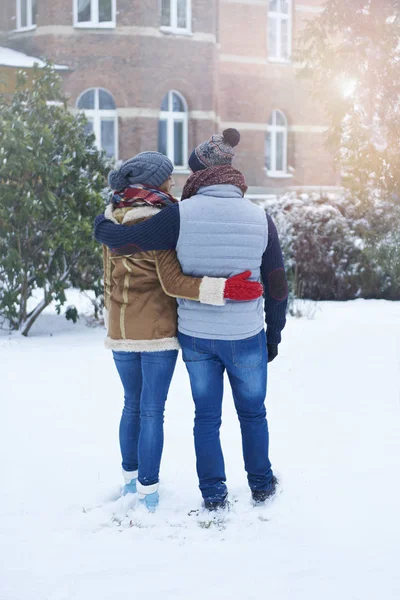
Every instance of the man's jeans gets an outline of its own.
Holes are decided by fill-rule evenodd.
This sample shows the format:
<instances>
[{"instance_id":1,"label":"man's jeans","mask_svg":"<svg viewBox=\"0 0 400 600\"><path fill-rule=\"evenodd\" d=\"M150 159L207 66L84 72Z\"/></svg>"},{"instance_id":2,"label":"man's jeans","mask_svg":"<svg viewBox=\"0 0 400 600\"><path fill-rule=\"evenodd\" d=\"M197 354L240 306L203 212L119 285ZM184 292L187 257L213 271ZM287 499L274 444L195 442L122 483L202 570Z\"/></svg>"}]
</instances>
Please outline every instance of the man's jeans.
<instances>
[{"instance_id":1,"label":"man's jeans","mask_svg":"<svg viewBox=\"0 0 400 600\"><path fill-rule=\"evenodd\" d=\"M271 488L273 475L268 455L269 445L269 436L265 405L267 377L267 352L265 331L261 332L255 336L238 341L201 339L179 333L179 339L183 352L183 358L189 373L195 408L194 436L200 489L205 500L216 501L223 499L227 492L224 460L220 442L220 433L223 391L223 379L225 368L228 375L241 428L243 456L250 488L254 490L267 490Z\"/></svg>"},{"instance_id":2,"label":"man's jeans","mask_svg":"<svg viewBox=\"0 0 400 600\"><path fill-rule=\"evenodd\" d=\"M119 431L122 460L122 466L125 471L132 471L139 470L138 481L144 485L151 485L159 481L159 472L164 440L163 432L164 412L165 405L178 354L176 350L154 352L125 352L113 351L114 360L124 388L125 400Z\"/></svg>"}]
</instances>

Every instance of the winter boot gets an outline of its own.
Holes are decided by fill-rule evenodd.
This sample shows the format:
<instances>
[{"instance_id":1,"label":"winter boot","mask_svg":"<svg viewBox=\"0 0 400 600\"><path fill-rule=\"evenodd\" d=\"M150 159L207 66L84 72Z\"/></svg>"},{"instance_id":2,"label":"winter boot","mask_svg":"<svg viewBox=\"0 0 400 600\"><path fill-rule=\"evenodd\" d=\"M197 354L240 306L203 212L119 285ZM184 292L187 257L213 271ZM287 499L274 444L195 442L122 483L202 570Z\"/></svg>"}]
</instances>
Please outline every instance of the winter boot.
<instances>
[{"instance_id":1,"label":"winter boot","mask_svg":"<svg viewBox=\"0 0 400 600\"><path fill-rule=\"evenodd\" d=\"M137 493L137 483L138 471L126 472L128 471L123 470L123 475L125 482L125 484L120 495L125 496L128 494L133 494Z\"/></svg>"},{"instance_id":2,"label":"winter boot","mask_svg":"<svg viewBox=\"0 0 400 600\"><path fill-rule=\"evenodd\" d=\"M139 502L144 505L145 505L149 512L154 513L158 506L159 502L158 483L146 486L137 481L137 487L139 498Z\"/></svg>"},{"instance_id":3,"label":"winter boot","mask_svg":"<svg viewBox=\"0 0 400 600\"><path fill-rule=\"evenodd\" d=\"M252 497L254 505L260 505L264 504L267 499L275 495L276 491L276 487L278 483L277 477L273 476L269 490L251 490Z\"/></svg>"},{"instance_id":4,"label":"winter boot","mask_svg":"<svg viewBox=\"0 0 400 600\"><path fill-rule=\"evenodd\" d=\"M222 499L218 501L214 501L204 500L204 505L205 509L211 512L216 511L227 509L229 509L229 507L228 494L226 494L223 499Z\"/></svg>"}]
</instances>

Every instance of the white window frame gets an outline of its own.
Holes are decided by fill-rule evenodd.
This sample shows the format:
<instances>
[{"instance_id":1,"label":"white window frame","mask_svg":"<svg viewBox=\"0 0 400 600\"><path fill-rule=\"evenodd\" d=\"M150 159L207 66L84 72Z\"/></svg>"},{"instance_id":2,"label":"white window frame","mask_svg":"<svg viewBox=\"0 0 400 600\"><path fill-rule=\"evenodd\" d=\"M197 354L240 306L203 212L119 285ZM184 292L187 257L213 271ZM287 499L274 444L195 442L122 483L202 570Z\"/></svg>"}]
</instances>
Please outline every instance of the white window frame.
<instances>
[{"instance_id":1,"label":"white window frame","mask_svg":"<svg viewBox=\"0 0 400 600\"><path fill-rule=\"evenodd\" d=\"M291 61L292 50L293 22L293 4L292 0L288 0L288 13L281 12L281 10L277 11L273 11L269 10L268 15L268 57L269 61L273 62L290 63ZM282 56L282 22L287 20L288 26L287 57ZM269 47L269 41L270 37L269 34L271 26L275 26L276 42L276 48L273 49ZM278 0L280 8L281 0ZM277 48L279 52L276 52Z\"/></svg>"},{"instance_id":2,"label":"white window frame","mask_svg":"<svg viewBox=\"0 0 400 600\"><path fill-rule=\"evenodd\" d=\"M168 0L170 3L170 25L161 25L160 30L172 33L183 34L191 34L192 30L191 22L192 20L192 13L191 0L186 0L186 28L178 27L178 5L177 0ZM162 0L158 0L160 1L160 15L162 15Z\"/></svg>"},{"instance_id":3,"label":"white window frame","mask_svg":"<svg viewBox=\"0 0 400 600\"><path fill-rule=\"evenodd\" d=\"M90 21L80 22L78 20L78 0L73 0L73 12L74 28L116 28L116 0L111 0L112 17L112 21L103 22L99 22L99 0L90 0L91 6L91 15L92 17Z\"/></svg>"},{"instance_id":4,"label":"white window frame","mask_svg":"<svg viewBox=\"0 0 400 600\"><path fill-rule=\"evenodd\" d=\"M95 144L98 150L102 151L103 149L101 145L101 121L104 119L109 120L114 119L114 125L115 139L114 142L114 158L116 162L118 159L119 142L118 129L118 117L117 108L113 109L99 109L99 95L100 89L111 96L115 100L112 94L106 88L88 88L81 93L76 102L76 108L77 112L84 113L87 119L93 121L93 132L95 136ZM79 103L84 94L94 89L94 109L83 109L79 108Z\"/></svg>"},{"instance_id":5,"label":"white window frame","mask_svg":"<svg viewBox=\"0 0 400 600\"><path fill-rule=\"evenodd\" d=\"M188 138L188 109L186 100L177 90L169 90L168 95L168 111L160 110L159 121L167 121L167 155L173 163L175 170L187 170ZM183 146L182 151L184 164L180 165L175 165L174 138L174 122L183 122ZM173 97L174 93L178 96L183 104L185 110L182 112L173 111Z\"/></svg>"},{"instance_id":6,"label":"white window frame","mask_svg":"<svg viewBox=\"0 0 400 600\"><path fill-rule=\"evenodd\" d=\"M16 31L27 31L35 29L38 26L32 22L32 0L16 0ZM27 26L22 26L21 24L22 10L22 3L26 3L27 7Z\"/></svg>"},{"instance_id":7,"label":"white window frame","mask_svg":"<svg viewBox=\"0 0 400 600\"><path fill-rule=\"evenodd\" d=\"M271 135L271 167L269 171L266 166L268 176L277 178L288 177L288 123L286 115L282 110L274 109L271 114L272 120L272 124L268 124L267 129L267 135ZM283 170L277 170L277 133L283 133ZM279 114L284 118L285 124L283 125L277 125L277 115Z\"/></svg>"}]
</instances>

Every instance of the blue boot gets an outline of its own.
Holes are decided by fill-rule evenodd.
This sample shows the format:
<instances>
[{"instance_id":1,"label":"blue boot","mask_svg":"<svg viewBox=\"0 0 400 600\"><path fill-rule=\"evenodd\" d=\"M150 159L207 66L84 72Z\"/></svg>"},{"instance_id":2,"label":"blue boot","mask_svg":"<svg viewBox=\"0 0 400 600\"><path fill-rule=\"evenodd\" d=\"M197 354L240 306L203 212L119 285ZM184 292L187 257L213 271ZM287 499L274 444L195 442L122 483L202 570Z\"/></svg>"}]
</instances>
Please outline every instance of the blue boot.
<instances>
[{"instance_id":1,"label":"blue boot","mask_svg":"<svg viewBox=\"0 0 400 600\"><path fill-rule=\"evenodd\" d=\"M140 503L146 506L149 512L154 513L159 503L159 495L158 491L157 491L150 494L146 494L144 497L139 499Z\"/></svg>"},{"instance_id":2,"label":"blue boot","mask_svg":"<svg viewBox=\"0 0 400 600\"><path fill-rule=\"evenodd\" d=\"M139 502L143 505L145 505L149 512L154 513L159 503L158 483L150 485L142 485L139 480L137 483L137 488L139 496Z\"/></svg>"},{"instance_id":3,"label":"blue boot","mask_svg":"<svg viewBox=\"0 0 400 600\"><path fill-rule=\"evenodd\" d=\"M125 496L128 494L136 494L137 492L137 483L138 471L131 472L127 472L123 470L123 475L125 480L125 484L120 495Z\"/></svg>"},{"instance_id":4,"label":"blue boot","mask_svg":"<svg viewBox=\"0 0 400 600\"><path fill-rule=\"evenodd\" d=\"M123 487L121 495L124 496L126 496L128 494L136 494L137 492L137 487L136 485L137 479L133 479L128 483L126 483Z\"/></svg>"}]
</instances>

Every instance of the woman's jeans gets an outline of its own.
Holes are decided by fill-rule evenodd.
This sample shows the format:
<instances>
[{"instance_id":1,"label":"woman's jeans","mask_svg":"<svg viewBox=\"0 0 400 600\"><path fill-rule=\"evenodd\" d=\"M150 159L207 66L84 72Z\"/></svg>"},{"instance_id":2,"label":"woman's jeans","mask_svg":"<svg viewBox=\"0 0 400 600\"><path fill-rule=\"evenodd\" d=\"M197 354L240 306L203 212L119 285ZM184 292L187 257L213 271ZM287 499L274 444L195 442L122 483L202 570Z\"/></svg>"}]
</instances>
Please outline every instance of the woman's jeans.
<instances>
[{"instance_id":1,"label":"woman's jeans","mask_svg":"<svg viewBox=\"0 0 400 600\"><path fill-rule=\"evenodd\" d=\"M165 404L176 363L178 351L172 350L154 352L125 352L113 351L114 360L124 389L125 401L121 419L119 433L122 458L122 467L126 472L139 470L138 481L144 485L151 485L157 483L159 479L159 472L164 440L163 432L164 412Z\"/></svg>"},{"instance_id":2,"label":"woman's jeans","mask_svg":"<svg viewBox=\"0 0 400 600\"><path fill-rule=\"evenodd\" d=\"M267 490L271 488L273 475L269 458L269 436L265 405L267 378L267 349L265 331L261 332L255 336L237 341L203 339L179 334L179 340L182 347L183 357L189 374L195 407L194 437L200 489L205 500L210 501L221 501L227 493L224 460L220 440L224 371L227 371L241 428L243 457L249 485L252 490Z\"/></svg>"}]
</instances>

